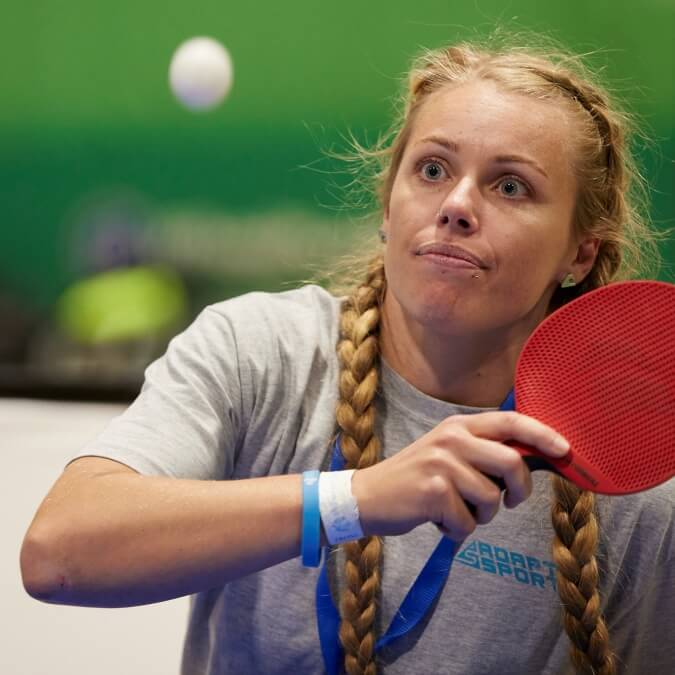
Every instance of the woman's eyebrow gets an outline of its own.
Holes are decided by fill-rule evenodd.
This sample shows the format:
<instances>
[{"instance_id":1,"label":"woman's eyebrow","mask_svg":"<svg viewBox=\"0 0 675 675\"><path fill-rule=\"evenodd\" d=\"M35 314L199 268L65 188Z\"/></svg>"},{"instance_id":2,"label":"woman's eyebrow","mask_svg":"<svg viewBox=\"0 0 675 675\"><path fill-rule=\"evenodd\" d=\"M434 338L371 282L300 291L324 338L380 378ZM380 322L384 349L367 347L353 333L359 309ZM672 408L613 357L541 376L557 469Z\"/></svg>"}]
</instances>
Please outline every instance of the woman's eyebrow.
<instances>
[{"instance_id":1,"label":"woman's eyebrow","mask_svg":"<svg viewBox=\"0 0 675 675\"><path fill-rule=\"evenodd\" d=\"M544 170L537 162L533 160L523 156L517 155L500 155L494 158L496 162L501 163L523 163L527 164L531 166L545 177L549 178L548 174Z\"/></svg>"},{"instance_id":2,"label":"woman's eyebrow","mask_svg":"<svg viewBox=\"0 0 675 675\"><path fill-rule=\"evenodd\" d=\"M545 177L550 178L545 171L535 160L521 155L510 154L508 155L498 155L493 160L499 163L524 163L531 166ZM449 152L459 153L459 144L454 141L438 136L428 136L417 141L414 145L417 145L428 142L434 143L446 148Z\"/></svg>"},{"instance_id":3,"label":"woman's eyebrow","mask_svg":"<svg viewBox=\"0 0 675 675\"><path fill-rule=\"evenodd\" d=\"M444 147L448 150L455 153L459 152L459 145L455 142L442 137L436 136L430 136L420 139L414 144L417 145L427 142L431 142L440 145Z\"/></svg>"}]
</instances>

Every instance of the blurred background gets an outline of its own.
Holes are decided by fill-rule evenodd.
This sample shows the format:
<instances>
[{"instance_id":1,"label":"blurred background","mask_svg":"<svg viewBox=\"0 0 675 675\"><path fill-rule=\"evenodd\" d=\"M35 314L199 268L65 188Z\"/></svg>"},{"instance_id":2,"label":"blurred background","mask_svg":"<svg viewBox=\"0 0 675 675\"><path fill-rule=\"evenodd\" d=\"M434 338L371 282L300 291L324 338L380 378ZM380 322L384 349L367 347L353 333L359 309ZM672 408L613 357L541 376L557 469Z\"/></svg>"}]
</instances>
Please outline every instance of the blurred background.
<instances>
[{"instance_id":1,"label":"blurred background","mask_svg":"<svg viewBox=\"0 0 675 675\"><path fill-rule=\"evenodd\" d=\"M5 478L0 505L0 593L11 621L6 648L0 651L0 672L21 675L89 673L138 675L178 673L189 598L121 610L47 605L33 600L23 589L19 567L20 544L36 509L69 459L136 396L145 367L204 305L248 291L289 289L350 246L360 231L376 225L348 200L349 173L329 155L348 150L349 133L368 145L388 126L404 72L418 50L489 33L497 26L546 32L580 53L601 51L589 61L640 117L653 143L640 151L644 171L652 187L653 219L663 227L674 225L675 0L571 0L561 3L521 0L342 2L256 2L121 0L113 2L27 0L3 4L0 25L0 440ZM209 112L193 113L177 102L167 85L171 54L185 39L208 34L228 47L234 66L234 85L223 104ZM666 260L675 263L673 243L663 245Z\"/></svg>"},{"instance_id":2,"label":"blurred background","mask_svg":"<svg viewBox=\"0 0 675 675\"><path fill-rule=\"evenodd\" d=\"M351 178L330 154L348 150L348 134L367 144L389 125L402 75L419 49L491 32L497 26L546 32L580 53L600 51L588 60L639 117L653 143L640 151L645 173L652 187L653 219L663 227L674 225L674 0L543 3L537 1L411 2L244 3L117 0L113 3L27 1L4 7L0 47L0 395L92 400L130 401L139 389L144 367L164 350L168 339L186 325L204 305L251 290L280 290L293 286L345 250L366 226L368 210L350 204L345 189ZM168 86L169 61L178 44L195 35L209 35L228 47L234 66L234 86L223 104L208 112L191 112L176 101ZM667 262L675 261L673 243L663 245ZM661 278L673 280L666 267Z\"/></svg>"}]
</instances>

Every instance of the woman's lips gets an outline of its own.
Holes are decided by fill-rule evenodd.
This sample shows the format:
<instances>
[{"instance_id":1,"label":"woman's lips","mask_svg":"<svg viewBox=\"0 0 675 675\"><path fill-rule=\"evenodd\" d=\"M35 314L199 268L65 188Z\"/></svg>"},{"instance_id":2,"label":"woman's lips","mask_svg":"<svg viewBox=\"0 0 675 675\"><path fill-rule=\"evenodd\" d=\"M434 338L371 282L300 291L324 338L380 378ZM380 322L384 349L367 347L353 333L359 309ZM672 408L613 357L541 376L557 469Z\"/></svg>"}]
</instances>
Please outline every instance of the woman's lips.
<instances>
[{"instance_id":1,"label":"woman's lips","mask_svg":"<svg viewBox=\"0 0 675 675\"><path fill-rule=\"evenodd\" d=\"M462 247L444 242L431 242L421 245L416 251L416 255L428 257L430 261L447 266L454 267L460 267L476 269L487 269L487 264L476 254L467 250Z\"/></svg>"},{"instance_id":2,"label":"woman's lips","mask_svg":"<svg viewBox=\"0 0 675 675\"><path fill-rule=\"evenodd\" d=\"M423 254L424 258L433 263L447 267L462 268L474 270L480 269L475 264L464 259L456 257L433 253L426 253L428 254Z\"/></svg>"}]
</instances>

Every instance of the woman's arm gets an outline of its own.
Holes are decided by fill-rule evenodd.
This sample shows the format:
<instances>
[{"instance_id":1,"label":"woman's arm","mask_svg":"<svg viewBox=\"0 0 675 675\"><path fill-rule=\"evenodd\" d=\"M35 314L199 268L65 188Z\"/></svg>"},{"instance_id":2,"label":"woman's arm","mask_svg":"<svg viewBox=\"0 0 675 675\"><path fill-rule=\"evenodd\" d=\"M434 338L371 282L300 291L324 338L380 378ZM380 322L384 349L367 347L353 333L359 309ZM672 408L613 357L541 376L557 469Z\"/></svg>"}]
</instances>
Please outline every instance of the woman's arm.
<instances>
[{"instance_id":1,"label":"woman's arm","mask_svg":"<svg viewBox=\"0 0 675 675\"><path fill-rule=\"evenodd\" d=\"M24 584L30 594L46 602L109 607L152 603L212 588L299 555L302 512L301 475L290 475L240 480L190 480L140 475L116 461L87 457L70 464L39 508L22 546L21 565ZM363 530L366 535L395 535L404 533L425 522L435 522L447 535L461 540L479 524L491 521L500 506L501 491L483 472L503 478L507 488L505 504L513 507L528 497L531 491L530 473L518 452L500 442L510 438L532 445L551 456L563 456L555 430L516 412L488 412L477 414L452 416L397 454L354 475L352 486L359 506ZM471 515L467 501L477 507Z\"/></svg>"},{"instance_id":2,"label":"woman's arm","mask_svg":"<svg viewBox=\"0 0 675 675\"><path fill-rule=\"evenodd\" d=\"M51 603L104 607L132 606L162 601L223 585L229 580L299 556L302 502L301 475L292 475L229 481L188 480L141 475L117 461L87 456L70 464L42 502L24 539L20 558L23 583L30 596Z\"/></svg>"}]
</instances>

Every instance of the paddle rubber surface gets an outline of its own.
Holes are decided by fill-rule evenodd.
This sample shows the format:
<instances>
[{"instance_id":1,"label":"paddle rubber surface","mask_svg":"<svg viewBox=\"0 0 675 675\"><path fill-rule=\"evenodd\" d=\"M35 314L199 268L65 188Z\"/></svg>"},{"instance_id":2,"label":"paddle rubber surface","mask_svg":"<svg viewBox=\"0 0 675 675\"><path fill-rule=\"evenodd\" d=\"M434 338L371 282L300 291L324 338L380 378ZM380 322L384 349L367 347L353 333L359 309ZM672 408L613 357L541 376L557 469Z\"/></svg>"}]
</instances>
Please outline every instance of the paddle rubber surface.
<instances>
[{"instance_id":1,"label":"paddle rubber surface","mask_svg":"<svg viewBox=\"0 0 675 675\"><path fill-rule=\"evenodd\" d=\"M560 473L584 488L607 494L621 494L642 491L675 476L675 285L652 281L632 281L611 284L581 296L553 313L533 332L522 351L516 369L515 392L517 410L549 424L569 440L572 449L563 460L546 460ZM527 448L517 447L528 461L538 454Z\"/></svg>"}]
</instances>

